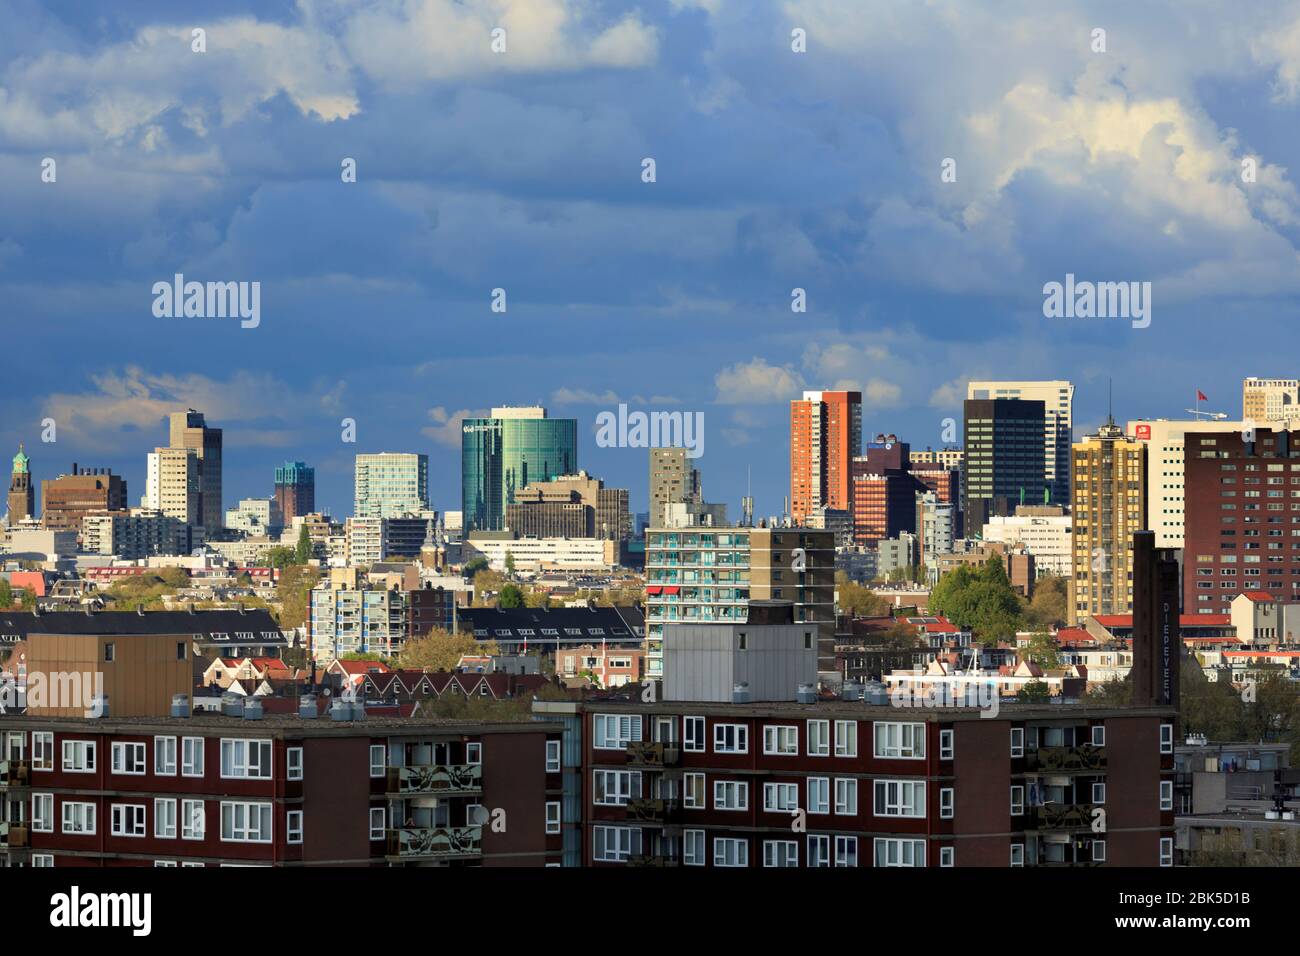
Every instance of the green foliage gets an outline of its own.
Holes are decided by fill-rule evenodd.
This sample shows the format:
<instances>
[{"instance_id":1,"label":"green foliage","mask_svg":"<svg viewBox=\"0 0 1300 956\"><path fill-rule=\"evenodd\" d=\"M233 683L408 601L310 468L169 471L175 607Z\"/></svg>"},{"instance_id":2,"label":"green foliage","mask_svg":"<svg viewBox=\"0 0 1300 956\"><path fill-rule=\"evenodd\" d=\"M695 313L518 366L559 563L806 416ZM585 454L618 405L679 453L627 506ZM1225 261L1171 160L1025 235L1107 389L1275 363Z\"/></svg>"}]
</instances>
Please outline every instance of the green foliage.
<instances>
[{"instance_id":1,"label":"green foliage","mask_svg":"<svg viewBox=\"0 0 1300 956\"><path fill-rule=\"evenodd\" d=\"M1026 624L1034 628L1052 628L1064 624L1068 618L1068 609L1069 591L1067 582L1059 576L1049 575L1040 578L1035 582L1033 596L1025 613Z\"/></svg>"},{"instance_id":2,"label":"green foliage","mask_svg":"<svg viewBox=\"0 0 1300 956\"><path fill-rule=\"evenodd\" d=\"M1016 698L1018 703L1042 703L1050 700L1051 694L1047 684L1036 680L1028 683L1017 693Z\"/></svg>"},{"instance_id":3,"label":"green foliage","mask_svg":"<svg viewBox=\"0 0 1300 956\"><path fill-rule=\"evenodd\" d=\"M267 550L265 560L270 567L282 570L298 563L296 549L282 546L276 546Z\"/></svg>"},{"instance_id":4,"label":"green foliage","mask_svg":"<svg viewBox=\"0 0 1300 956\"><path fill-rule=\"evenodd\" d=\"M1021 658L1031 661L1046 669L1053 669L1061 666L1056 640L1049 633L1035 633L1020 651Z\"/></svg>"},{"instance_id":5,"label":"green foliage","mask_svg":"<svg viewBox=\"0 0 1300 956\"><path fill-rule=\"evenodd\" d=\"M301 526L296 548L295 558L296 564L307 564L313 556L313 550L310 536L306 523Z\"/></svg>"},{"instance_id":6,"label":"green foliage","mask_svg":"<svg viewBox=\"0 0 1300 956\"><path fill-rule=\"evenodd\" d=\"M317 569L307 566L292 564L282 569L277 586L277 601L280 608L279 625L286 630L301 626L306 620L308 614L311 589L319 582L321 575Z\"/></svg>"},{"instance_id":7,"label":"green foliage","mask_svg":"<svg viewBox=\"0 0 1300 956\"><path fill-rule=\"evenodd\" d=\"M976 639L985 645L1011 639L1022 624L1022 601L1011 586L1001 559L993 554L977 570L963 565L945 575L931 592L928 604L930 612L945 615L954 625L971 629Z\"/></svg>"},{"instance_id":8,"label":"green foliage","mask_svg":"<svg viewBox=\"0 0 1300 956\"><path fill-rule=\"evenodd\" d=\"M505 584L498 593L497 602L497 607L505 609L510 609L519 608L524 606L524 596L522 590L517 586L513 584Z\"/></svg>"},{"instance_id":9,"label":"green foliage","mask_svg":"<svg viewBox=\"0 0 1300 956\"><path fill-rule=\"evenodd\" d=\"M480 572L489 569L489 563L486 558L480 555L465 563L462 569L463 576L473 578Z\"/></svg>"},{"instance_id":10,"label":"green foliage","mask_svg":"<svg viewBox=\"0 0 1300 956\"><path fill-rule=\"evenodd\" d=\"M850 614L855 617L875 617L888 615L891 607L889 601L863 585L850 581L846 578L836 586L837 602L840 612Z\"/></svg>"}]
</instances>

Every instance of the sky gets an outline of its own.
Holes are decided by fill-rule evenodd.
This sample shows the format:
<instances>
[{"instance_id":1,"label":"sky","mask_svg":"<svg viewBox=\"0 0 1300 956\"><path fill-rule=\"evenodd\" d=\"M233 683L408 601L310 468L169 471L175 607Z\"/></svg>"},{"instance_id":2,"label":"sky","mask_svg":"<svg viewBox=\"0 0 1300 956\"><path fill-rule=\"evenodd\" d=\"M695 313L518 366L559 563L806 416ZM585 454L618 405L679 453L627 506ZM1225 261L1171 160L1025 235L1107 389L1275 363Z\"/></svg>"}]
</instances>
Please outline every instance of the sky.
<instances>
[{"instance_id":1,"label":"sky","mask_svg":"<svg viewBox=\"0 0 1300 956\"><path fill-rule=\"evenodd\" d=\"M259 0L187 3L0 0L0 302L5 346L0 388L0 451L25 443L37 480L81 466L111 466L140 498L147 452L166 441L165 414L192 406L225 431L225 501L271 494L274 466L295 458L316 466L318 505L349 515L355 453L410 450L429 454L432 507L460 508L460 421L500 404L538 404L579 422L579 466L632 493L633 510L646 511L647 451L596 447L596 415L618 409L703 413L705 498L737 507L749 481L759 515L777 514L788 491L788 403L805 389L860 388L865 432L892 431L915 448L938 447L971 379L1072 379L1077 434L1104 421L1110 380L1117 417L1178 417L1201 389L1211 409L1239 417L1243 376L1300 377L1296 340L1300 281L1300 5L1169 0L1114 3L689 0ZM1045 318L1043 286L1069 275L1092 282L1151 282L1151 325L1140 329L1124 318ZM154 315L154 282L260 282L261 321ZM792 311L792 289L805 289L806 312ZM356 421L356 443L343 442L343 419ZM506 311L493 312L493 289L505 289ZM355 160L356 182L343 182L343 160Z\"/></svg>"}]
</instances>

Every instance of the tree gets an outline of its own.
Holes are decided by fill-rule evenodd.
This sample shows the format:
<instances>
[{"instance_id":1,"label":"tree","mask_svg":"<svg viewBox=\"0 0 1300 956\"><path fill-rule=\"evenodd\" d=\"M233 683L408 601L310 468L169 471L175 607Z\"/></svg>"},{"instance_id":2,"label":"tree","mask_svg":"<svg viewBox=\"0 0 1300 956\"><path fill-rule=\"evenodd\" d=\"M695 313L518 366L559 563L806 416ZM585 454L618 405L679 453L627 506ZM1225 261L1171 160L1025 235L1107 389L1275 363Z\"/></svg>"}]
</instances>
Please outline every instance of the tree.
<instances>
[{"instance_id":1,"label":"tree","mask_svg":"<svg viewBox=\"0 0 1300 956\"><path fill-rule=\"evenodd\" d=\"M1013 638L1022 623L1021 599L1011 586L1001 559L996 555L991 555L977 570L963 565L944 575L929 596L929 608L931 612L942 614L957 626L971 629L977 639L986 645Z\"/></svg>"},{"instance_id":2,"label":"tree","mask_svg":"<svg viewBox=\"0 0 1300 956\"><path fill-rule=\"evenodd\" d=\"M280 546L276 546L267 550L265 560L268 566L282 570L299 563L297 559L297 553L296 549Z\"/></svg>"},{"instance_id":3,"label":"tree","mask_svg":"<svg viewBox=\"0 0 1300 956\"><path fill-rule=\"evenodd\" d=\"M500 592L505 582L503 575L490 569L478 571L473 578L474 595L473 606L478 607L484 607L493 606L493 602L486 595Z\"/></svg>"},{"instance_id":4,"label":"tree","mask_svg":"<svg viewBox=\"0 0 1300 956\"><path fill-rule=\"evenodd\" d=\"M306 523L301 526L297 544L295 558L296 563L302 565L308 564L313 555L313 549L310 535Z\"/></svg>"},{"instance_id":5,"label":"tree","mask_svg":"<svg viewBox=\"0 0 1300 956\"><path fill-rule=\"evenodd\" d=\"M480 571L489 569L489 563L486 557L479 555L463 565L462 572L463 576L469 578L474 578Z\"/></svg>"},{"instance_id":6,"label":"tree","mask_svg":"<svg viewBox=\"0 0 1300 956\"><path fill-rule=\"evenodd\" d=\"M849 581L845 578L843 582L837 584L836 591L839 610L855 617L874 617L885 616L890 613L890 604L887 600L863 585Z\"/></svg>"},{"instance_id":7,"label":"tree","mask_svg":"<svg viewBox=\"0 0 1300 956\"><path fill-rule=\"evenodd\" d=\"M1042 703L1050 700L1051 694L1047 684L1041 681L1035 680L1026 684L1016 695L1018 703Z\"/></svg>"},{"instance_id":8,"label":"tree","mask_svg":"<svg viewBox=\"0 0 1300 956\"><path fill-rule=\"evenodd\" d=\"M1031 636L1020 652L1021 658L1035 663L1045 669L1054 669L1060 666L1060 661L1057 642L1049 633L1036 633Z\"/></svg>"},{"instance_id":9,"label":"tree","mask_svg":"<svg viewBox=\"0 0 1300 956\"><path fill-rule=\"evenodd\" d=\"M519 608L524 606L524 596L522 590L517 586L513 584L506 584L502 588L497 597L497 607L504 609L510 609Z\"/></svg>"},{"instance_id":10,"label":"tree","mask_svg":"<svg viewBox=\"0 0 1300 956\"><path fill-rule=\"evenodd\" d=\"M7 579L0 578L0 608L7 609L12 607L14 602L14 595L12 587Z\"/></svg>"},{"instance_id":11,"label":"tree","mask_svg":"<svg viewBox=\"0 0 1300 956\"><path fill-rule=\"evenodd\" d=\"M1068 585L1063 578L1053 575L1048 575L1040 578L1035 582L1033 596L1025 613L1026 622L1033 628L1052 628L1063 624L1067 619L1068 597Z\"/></svg>"},{"instance_id":12,"label":"tree","mask_svg":"<svg viewBox=\"0 0 1300 956\"><path fill-rule=\"evenodd\" d=\"M493 656L500 652L495 641L478 641L471 632L454 633L440 628L435 628L421 637L407 642L398 658L399 666L405 669L417 669L427 671L452 671L462 657L468 655L482 655Z\"/></svg>"},{"instance_id":13,"label":"tree","mask_svg":"<svg viewBox=\"0 0 1300 956\"><path fill-rule=\"evenodd\" d=\"M506 576L512 579L514 578L516 565L514 556L512 552L507 551L505 556L504 565Z\"/></svg>"},{"instance_id":14,"label":"tree","mask_svg":"<svg viewBox=\"0 0 1300 956\"><path fill-rule=\"evenodd\" d=\"M551 598L548 592L535 588L530 588L525 591L524 598L524 606L530 608L549 608L551 605Z\"/></svg>"},{"instance_id":15,"label":"tree","mask_svg":"<svg viewBox=\"0 0 1300 956\"><path fill-rule=\"evenodd\" d=\"M277 598L280 608L279 624L283 629L288 630L302 625L306 620L309 608L311 590L320 580L320 571L309 566L291 565L282 569L277 586Z\"/></svg>"}]
</instances>

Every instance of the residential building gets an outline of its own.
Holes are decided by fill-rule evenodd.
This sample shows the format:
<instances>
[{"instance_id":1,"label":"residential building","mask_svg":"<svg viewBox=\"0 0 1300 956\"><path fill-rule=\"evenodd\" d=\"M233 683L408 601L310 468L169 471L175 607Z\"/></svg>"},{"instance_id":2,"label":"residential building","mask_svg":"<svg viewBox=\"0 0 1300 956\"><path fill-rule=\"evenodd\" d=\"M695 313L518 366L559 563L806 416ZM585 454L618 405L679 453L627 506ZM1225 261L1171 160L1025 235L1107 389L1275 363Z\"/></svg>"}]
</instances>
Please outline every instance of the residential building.
<instances>
[{"instance_id":1,"label":"residential building","mask_svg":"<svg viewBox=\"0 0 1300 956\"><path fill-rule=\"evenodd\" d=\"M279 534L283 527L283 518L276 498L245 498L240 501L237 507L226 512L224 527L247 534L262 535Z\"/></svg>"},{"instance_id":2,"label":"residential building","mask_svg":"<svg viewBox=\"0 0 1300 956\"><path fill-rule=\"evenodd\" d=\"M1246 421L1258 424L1270 422L1286 422L1300 418L1300 379L1272 379L1249 377L1243 380L1242 416Z\"/></svg>"},{"instance_id":3,"label":"residential building","mask_svg":"<svg viewBox=\"0 0 1300 956\"><path fill-rule=\"evenodd\" d=\"M223 514L222 500L223 434L221 429L207 426L203 414L191 409L184 412L172 413L169 417L169 448L174 449L191 449L197 459L199 507L198 520L189 523L202 525L209 534L221 529ZM158 506L168 513L165 506Z\"/></svg>"},{"instance_id":4,"label":"residential building","mask_svg":"<svg viewBox=\"0 0 1300 956\"><path fill-rule=\"evenodd\" d=\"M790 511L796 524L804 524L809 514L820 507L847 510L852 508L851 462L861 453L862 418L860 391L805 391L801 399L790 401L790 454L791 458Z\"/></svg>"},{"instance_id":5,"label":"residential building","mask_svg":"<svg viewBox=\"0 0 1300 956\"><path fill-rule=\"evenodd\" d=\"M1046 503L1067 503L1070 499L1070 474L1072 434L1072 406L1075 388L1069 381L1057 380L1053 381L975 381L968 383L967 398L982 400L1010 399L1017 400L1040 401L1044 402L1043 442L1044 474L1050 496Z\"/></svg>"},{"instance_id":6,"label":"residential building","mask_svg":"<svg viewBox=\"0 0 1300 956\"><path fill-rule=\"evenodd\" d=\"M1048 503L1052 487L1045 468L1044 435L1049 426L1044 401L1007 398L987 399L968 399L964 404L966 499L963 509L965 525L969 533L978 532L993 515L1011 515L1017 504Z\"/></svg>"},{"instance_id":7,"label":"residential building","mask_svg":"<svg viewBox=\"0 0 1300 956\"><path fill-rule=\"evenodd\" d=\"M1039 576L1048 574L1069 579L1074 571L1074 552L1072 536L1072 519L1061 505L1022 505L1015 508L1015 514L1008 516L993 515L984 526L981 536L984 541L1023 545L1034 557L1036 571Z\"/></svg>"},{"instance_id":8,"label":"residential building","mask_svg":"<svg viewBox=\"0 0 1300 956\"><path fill-rule=\"evenodd\" d=\"M146 489L140 510L159 512L191 526L203 526L202 478L199 460L195 451L188 448L160 448L148 455ZM220 519L209 527L220 528Z\"/></svg>"},{"instance_id":9,"label":"residential building","mask_svg":"<svg viewBox=\"0 0 1300 956\"><path fill-rule=\"evenodd\" d=\"M111 555L124 560L138 560L157 555L188 555L203 542L202 529L175 517L156 511L134 509L129 512L87 516L82 519L81 550L87 554Z\"/></svg>"},{"instance_id":10,"label":"residential building","mask_svg":"<svg viewBox=\"0 0 1300 956\"><path fill-rule=\"evenodd\" d=\"M42 481L42 497L41 519L43 527L53 530L72 530L80 534L83 517L90 515L100 515L112 512L125 512L128 508L126 480L106 469L95 468L83 469L73 462L71 473Z\"/></svg>"},{"instance_id":11,"label":"residential building","mask_svg":"<svg viewBox=\"0 0 1300 956\"><path fill-rule=\"evenodd\" d=\"M275 469L274 488L274 498L280 510L284 525L288 526L292 524L295 517L315 512L315 480L314 469L299 461L287 461Z\"/></svg>"},{"instance_id":12,"label":"residential building","mask_svg":"<svg viewBox=\"0 0 1300 956\"><path fill-rule=\"evenodd\" d=\"M701 474L693 465L687 449L683 447L650 448L649 457L649 525L660 526L666 519L664 512L665 505L673 503L702 504L703 498Z\"/></svg>"},{"instance_id":13,"label":"residential building","mask_svg":"<svg viewBox=\"0 0 1300 956\"><path fill-rule=\"evenodd\" d=\"M576 608L460 608L458 612L459 628L464 631L471 631L478 640L495 642L501 652L506 654L548 652L556 657L558 669L565 669L564 657L571 654L579 658L584 647L598 646L614 652L634 650L643 647L645 636L645 615L637 606L591 606Z\"/></svg>"},{"instance_id":14,"label":"residential building","mask_svg":"<svg viewBox=\"0 0 1300 956\"><path fill-rule=\"evenodd\" d=\"M429 510L428 483L428 456L423 454L386 452L374 454L357 454L355 463L354 507L353 516L357 518L385 518L416 514Z\"/></svg>"},{"instance_id":15,"label":"residential building","mask_svg":"<svg viewBox=\"0 0 1300 956\"><path fill-rule=\"evenodd\" d=\"M491 409L491 418L465 420L462 424L462 506L464 531L500 531L505 528L506 506L514 502L519 491L532 482L549 481L561 475L573 475L577 470L577 419L551 419L543 407L499 407Z\"/></svg>"},{"instance_id":16,"label":"residential building","mask_svg":"<svg viewBox=\"0 0 1300 956\"><path fill-rule=\"evenodd\" d=\"M933 567L937 574L937 559L939 555L952 553L957 536L957 504L951 501L941 501L932 490L916 496L916 508L917 554L918 562L928 568Z\"/></svg>"}]
</instances>

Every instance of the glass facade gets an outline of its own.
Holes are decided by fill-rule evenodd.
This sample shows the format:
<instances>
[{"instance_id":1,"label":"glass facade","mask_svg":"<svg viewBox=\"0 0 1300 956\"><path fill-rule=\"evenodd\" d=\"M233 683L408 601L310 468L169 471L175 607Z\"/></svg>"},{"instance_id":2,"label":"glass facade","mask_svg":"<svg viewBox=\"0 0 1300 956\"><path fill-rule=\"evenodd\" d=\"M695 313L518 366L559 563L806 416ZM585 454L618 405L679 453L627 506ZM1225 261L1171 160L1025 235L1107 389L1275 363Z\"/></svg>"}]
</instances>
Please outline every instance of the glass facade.
<instances>
[{"instance_id":1,"label":"glass facade","mask_svg":"<svg viewBox=\"0 0 1300 956\"><path fill-rule=\"evenodd\" d=\"M517 492L531 482L551 480L561 475L576 473L577 467L577 419L530 418L465 419L462 426L462 499L464 530L497 531L505 529L506 506L514 502Z\"/></svg>"},{"instance_id":2,"label":"glass facade","mask_svg":"<svg viewBox=\"0 0 1300 956\"><path fill-rule=\"evenodd\" d=\"M406 453L359 454L356 459L354 516L359 518L374 517L386 518L428 511L428 459L426 455Z\"/></svg>"}]
</instances>

